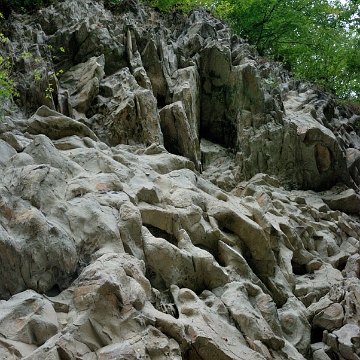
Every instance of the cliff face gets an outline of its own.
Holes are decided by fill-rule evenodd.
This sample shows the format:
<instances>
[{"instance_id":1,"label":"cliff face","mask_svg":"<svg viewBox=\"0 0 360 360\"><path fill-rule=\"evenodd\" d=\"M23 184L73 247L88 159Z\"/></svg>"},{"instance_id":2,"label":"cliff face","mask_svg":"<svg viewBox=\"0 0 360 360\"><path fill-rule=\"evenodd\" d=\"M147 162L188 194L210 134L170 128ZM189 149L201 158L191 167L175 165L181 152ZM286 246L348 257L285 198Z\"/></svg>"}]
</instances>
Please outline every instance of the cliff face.
<instances>
[{"instance_id":1,"label":"cliff face","mask_svg":"<svg viewBox=\"0 0 360 360\"><path fill-rule=\"evenodd\" d=\"M186 17L176 12L164 15L131 0L106 10L101 2L64 0L33 15L15 15L3 25L3 33L9 40L0 44L1 55L11 57L20 95L15 108L5 107L7 113L0 125L0 353L2 359L297 359L360 359L360 195L360 139L352 127L359 117L336 105L329 95L291 78L281 67L257 57L252 48L204 10L195 10Z\"/></svg>"}]
</instances>

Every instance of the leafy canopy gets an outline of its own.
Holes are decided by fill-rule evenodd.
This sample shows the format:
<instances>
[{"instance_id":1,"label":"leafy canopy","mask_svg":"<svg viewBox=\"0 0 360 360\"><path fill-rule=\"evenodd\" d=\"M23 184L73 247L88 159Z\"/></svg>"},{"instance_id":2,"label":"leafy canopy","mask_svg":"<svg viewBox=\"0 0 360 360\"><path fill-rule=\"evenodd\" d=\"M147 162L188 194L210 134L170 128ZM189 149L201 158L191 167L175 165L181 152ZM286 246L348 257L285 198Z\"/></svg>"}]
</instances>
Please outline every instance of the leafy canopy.
<instances>
[{"instance_id":1,"label":"leafy canopy","mask_svg":"<svg viewBox=\"0 0 360 360\"><path fill-rule=\"evenodd\" d=\"M39 9L45 6L49 5L55 1L56 0L0 0L0 12L7 18L11 12L11 11L20 12L31 12L35 10Z\"/></svg>"},{"instance_id":2,"label":"leafy canopy","mask_svg":"<svg viewBox=\"0 0 360 360\"><path fill-rule=\"evenodd\" d=\"M150 0L164 12L176 6L188 10L199 5L202 5L227 22L235 32L257 47L260 54L284 62L296 76L325 86L342 98L360 99L360 0L340 1L336 0L193 0Z\"/></svg>"},{"instance_id":3,"label":"leafy canopy","mask_svg":"<svg viewBox=\"0 0 360 360\"><path fill-rule=\"evenodd\" d=\"M242 36L248 39L250 43L254 44L262 55L273 56L275 60L280 60L287 63L296 76L324 85L342 98L360 97L360 62L359 23L357 18L359 10L358 0L349 1L345 4L339 1L316 0L218 0L220 5L219 11L215 6L215 12L229 22L232 27Z\"/></svg>"}]
</instances>

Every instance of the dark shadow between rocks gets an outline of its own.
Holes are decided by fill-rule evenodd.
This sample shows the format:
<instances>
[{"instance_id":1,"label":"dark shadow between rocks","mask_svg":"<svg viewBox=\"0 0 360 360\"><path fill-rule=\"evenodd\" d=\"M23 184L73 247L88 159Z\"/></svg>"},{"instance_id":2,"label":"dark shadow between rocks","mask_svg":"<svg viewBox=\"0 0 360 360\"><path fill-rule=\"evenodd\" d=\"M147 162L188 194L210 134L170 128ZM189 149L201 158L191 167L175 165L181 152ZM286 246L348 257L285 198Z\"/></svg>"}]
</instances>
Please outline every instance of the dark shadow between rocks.
<instances>
[{"instance_id":1,"label":"dark shadow between rocks","mask_svg":"<svg viewBox=\"0 0 360 360\"><path fill-rule=\"evenodd\" d=\"M147 224L143 224L150 232L154 237L158 238L162 238L169 242L170 243L175 246L177 246L178 242L175 236L166 232L166 231L151 225Z\"/></svg>"},{"instance_id":2,"label":"dark shadow between rocks","mask_svg":"<svg viewBox=\"0 0 360 360\"><path fill-rule=\"evenodd\" d=\"M54 297L60 294L62 290L61 291L60 287L56 284L44 294L49 297Z\"/></svg>"},{"instance_id":3,"label":"dark shadow between rocks","mask_svg":"<svg viewBox=\"0 0 360 360\"><path fill-rule=\"evenodd\" d=\"M306 270L306 265L297 263L298 262L291 261L292 268L294 275L304 275L308 273L307 268Z\"/></svg>"},{"instance_id":4,"label":"dark shadow between rocks","mask_svg":"<svg viewBox=\"0 0 360 360\"><path fill-rule=\"evenodd\" d=\"M323 334L323 329L322 329L317 326L313 326L311 329L311 342L312 344L320 342L322 342Z\"/></svg>"}]
</instances>

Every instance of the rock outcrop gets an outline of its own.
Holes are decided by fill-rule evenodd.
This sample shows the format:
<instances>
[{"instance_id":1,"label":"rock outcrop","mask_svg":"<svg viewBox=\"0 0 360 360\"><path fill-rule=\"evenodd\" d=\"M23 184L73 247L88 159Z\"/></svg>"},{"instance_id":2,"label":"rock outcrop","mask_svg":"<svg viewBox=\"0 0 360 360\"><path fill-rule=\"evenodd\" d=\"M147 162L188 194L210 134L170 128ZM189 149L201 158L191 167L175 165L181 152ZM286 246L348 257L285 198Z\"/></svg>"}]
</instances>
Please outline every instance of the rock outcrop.
<instances>
[{"instance_id":1,"label":"rock outcrop","mask_svg":"<svg viewBox=\"0 0 360 360\"><path fill-rule=\"evenodd\" d=\"M331 96L292 78L277 64L272 64L258 57L251 47L203 9L193 10L187 17L177 11L164 14L132 0L105 8L102 1L60 1L31 15L12 15L2 30L9 40L0 44L1 56L13 56L20 98L0 123L0 357L6 359L192 359L293 359L360 359L360 138L353 127L356 115L336 105ZM22 52L31 52L34 58L21 56Z\"/></svg>"}]
</instances>

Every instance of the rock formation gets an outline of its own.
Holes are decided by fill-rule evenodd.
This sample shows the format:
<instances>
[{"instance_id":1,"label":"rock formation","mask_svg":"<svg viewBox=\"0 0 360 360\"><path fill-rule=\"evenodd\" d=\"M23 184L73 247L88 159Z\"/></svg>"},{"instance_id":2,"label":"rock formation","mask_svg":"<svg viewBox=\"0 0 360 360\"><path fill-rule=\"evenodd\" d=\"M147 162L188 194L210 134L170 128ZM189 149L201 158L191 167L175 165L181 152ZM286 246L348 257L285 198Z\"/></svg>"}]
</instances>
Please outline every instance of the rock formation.
<instances>
[{"instance_id":1,"label":"rock formation","mask_svg":"<svg viewBox=\"0 0 360 360\"><path fill-rule=\"evenodd\" d=\"M360 139L353 126L360 118L347 109L336 105L330 95L294 79L278 65L259 58L252 48L219 20L200 8L185 16L177 11L164 14L132 0L105 8L102 1L64 0L32 14L14 15L2 25L2 31L9 40L0 44L1 57L11 56L20 96L14 108L7 108L0 129L0 358L36 360L179 359L192 360L229 359L360 360Z\"/></svg>"}]
</instances>

